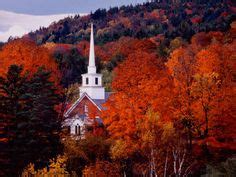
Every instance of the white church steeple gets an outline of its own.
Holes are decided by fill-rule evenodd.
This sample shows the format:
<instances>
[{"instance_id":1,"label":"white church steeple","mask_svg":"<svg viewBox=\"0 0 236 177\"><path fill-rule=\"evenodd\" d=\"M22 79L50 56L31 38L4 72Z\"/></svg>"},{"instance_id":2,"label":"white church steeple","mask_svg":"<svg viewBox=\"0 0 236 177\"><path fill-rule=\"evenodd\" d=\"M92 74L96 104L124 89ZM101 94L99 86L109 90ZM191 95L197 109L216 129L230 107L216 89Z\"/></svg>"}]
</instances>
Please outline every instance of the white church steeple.
<instances>
[{"instance_id":1,"label":"white church steeple","mask_svg":"<svg viewBox=\"0 0 236 177\"><path fill-rule=\"evenodd\" d=\"M96 73L95 58L94 42L93 29L93 24L91 24L91 28L90 43L90 49L89 58L88 73Z\"/></svg>"},{"instance_id":2,"label":"white church steeple","mask_svg":"<svg viewBox=\"0 0 236 177\"><path fill-rule=\"evenodd\" d=\"M85 93L86 93L93 99L97 99L101 100L105 99L105 90L103 86L102 88L102 74L97 74L96 70L95 59L94 41L93 30L93 24L91 24L91 28L90 43L89 63L88 67L88 71L86 74L82 74L82 85L80 88L80 96L81 96Z\"/></svg>"}]
</instances>

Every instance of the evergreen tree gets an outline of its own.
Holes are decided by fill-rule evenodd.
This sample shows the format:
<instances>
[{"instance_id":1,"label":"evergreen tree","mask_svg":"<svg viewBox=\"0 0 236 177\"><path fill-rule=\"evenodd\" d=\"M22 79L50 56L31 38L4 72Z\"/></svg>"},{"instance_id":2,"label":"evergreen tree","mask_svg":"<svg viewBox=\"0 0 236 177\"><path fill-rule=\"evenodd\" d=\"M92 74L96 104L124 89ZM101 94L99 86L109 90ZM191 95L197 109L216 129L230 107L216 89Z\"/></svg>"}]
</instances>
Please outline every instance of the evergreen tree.
<instances>
[{"instance_id":1,"label":"evergreen tree","mask_svg":"<svg viewBox=\"0 0 236 177\"><path fill-rule=\"evenodd\" d=\"M64 53L61 51L59 51L55 52L54 56L61 72L63 76L61 82L63 86L67 87L71 84L78 82L81 83L82 79L81 74L85 73L86 71L86 58L83 57L76 48L72 48L68 53Z\"/></svg>"},{"instance_id":2,"label":"evergreen tree","mask_svg":"<svg viewBox=\"0 0 236 177\"><path fill-rule=\"evenodd\" d=\"M2 128L1 135L4 141L1 141L2 151L1 157L3 157L0 166L4 168L0 170L5 172L4 176L19 176L24 168L30 163L34 163L38 167L45 166L48 162L48 160L54 157L59 153L61 145L60 144L59 134L60 130L60 122L57 118L57 113L54 108L59 102L59 96L56 92L53 82L49 81L50 73L41 68L30 78L26 75L22 75L23 68L15 65L12 65L9 69L6 78L0 77L0 106L1 126Z\"/></svg>"},{"instance_id":3,"label":"evergreen tree","mask_svg":"<svg viewBox=\"0 0 236 177\"><path fill-rule=\"evenodd\" d=\"M24 100L25 94L24 94L26 79L26 77L20 75L23 69L22 67L16 66L11 66L7 74L7 78L0 77L0 109L1 139L0 144L1 142L1 163L0 167L1 175L5 174L6 175L10 173L15 176L21 167L17 166L14 161L13 163L13 158L14 154L12 154L13 150L18 148L13 146L12 147L12 142L17 139L17 124L19 125L18 130L22 129L21 124L22 120L26 118L22 115L24 108Z\"/></svg>"},{"instance_id":4,"label":"evergreen tree","mask_svg":"<svg viewBox=\"0 0 236 177\"><path fill-rule=\"evenodd\" d=\"M50 76L50 72L45 71L43 68L39 68L38 72L36 73L30 81L30 88L29 93L31 94L31 98L29 104L30 111L29 114L29 123L28 121L30 132L30 136L37 138L37 142L33 142L31 149L36 150L31 154L38 153L35 160L37 160L41 163L35 165L44 165L48 160L48 158L52 158L56 156L60 150L60 143L59 145L60 140L59 133L60 133L61 123L58 117L58 113L56 112L55 107L60 101L60 96L56 93L56 89L53 83L49 81ZM44 147L37 153L39 147Z\"/></svg>"}]
</instances>

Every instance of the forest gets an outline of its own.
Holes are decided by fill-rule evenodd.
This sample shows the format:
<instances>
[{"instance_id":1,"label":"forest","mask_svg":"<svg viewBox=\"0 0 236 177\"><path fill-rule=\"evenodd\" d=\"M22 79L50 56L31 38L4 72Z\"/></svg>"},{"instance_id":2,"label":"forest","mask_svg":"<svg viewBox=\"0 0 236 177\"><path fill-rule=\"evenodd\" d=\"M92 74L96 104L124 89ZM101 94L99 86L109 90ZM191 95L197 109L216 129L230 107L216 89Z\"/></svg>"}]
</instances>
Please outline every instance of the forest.
<instances>
[{"instance_id":1,"label":"forest","mask_svg":"<svg viewBox=\"0 0 236 177\"><path fill-rule=\"evenodd\" d=\"M155 0L147 3L134 6L134 5L110 8L109 10L103 9L99 9L86 16L81 16L77 15L73 17L69 17L52 24L52 25L47 28L42 28L34 32L27 34L38 44L43 44L49 42L59 43L76 44L81 41L89 39L89 33L90 23L93 22L95 26L96 30L95 40L97 44L105 44L105 43L118 40L122 36L138 38L139 39L153 37L158 37L165 36L167 40L164 42L167 43L171 39L177 37L181 37L189 41L193 35L200 32L219 31L224 31L229 29L230 24L235 18L235 5L233 1L229 0Z\"/></svg>"},{"instance_id":2,"label":"forest","mask_svg":"<svg viewBox=\"0 0 236 177\"><path fill-rule=\"evenodd\" d=\"M207 175L236 176L236 140L235 103L236 15L236 6L234 2L229 0L163 1L159 0L133 6L112 7L108 10L100 9L86 16L79 16L69 17L54 23L47 28L42 28L21 38L11 38L7 43L1 44L0 53L0 176L13 177L28 173L32 176L55 175L59 176L108 177L133 176L154 177L158 176L169 177L203 177ZM86 134L86 138L78 140L70 136L62 127L63 115L69 104L73 103L79 96L79 87L81 83L81 74L85 73L88 64L90 23L93 22L95 29L95 40L96 64L98 68L98 72L103 74L103 84L106 90L113 93L104 105L106 109L102 111L102 117L104 124L103 130L95 130Z\"/></svg>"}]
</instances>

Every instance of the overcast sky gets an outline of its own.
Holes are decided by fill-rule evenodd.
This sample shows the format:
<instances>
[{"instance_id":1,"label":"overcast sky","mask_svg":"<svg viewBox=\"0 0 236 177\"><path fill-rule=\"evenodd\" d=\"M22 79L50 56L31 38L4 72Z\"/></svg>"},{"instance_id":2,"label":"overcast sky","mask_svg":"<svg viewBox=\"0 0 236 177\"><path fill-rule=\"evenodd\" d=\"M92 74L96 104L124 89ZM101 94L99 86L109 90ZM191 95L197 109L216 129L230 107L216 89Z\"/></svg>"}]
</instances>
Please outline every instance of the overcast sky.
<instances>
[{"instance_id":1,"label":"overcast sky","mask_svg":"<svg viewBox=\"0 0 236 177\"><path fill-rule=\"evenodd\" d=\"M95 10L99 8L109 8L109 7L125 5L133 3L133 4L143 2L146 0L0 0L0 9L2 10L11 11L19 13L29 14L36 15L43 15L63 13L88 13Z\"/></svg>"},{"instance_id":2,"label":"overcast sky","mask_svg":"<svg viewBox=\"0 0 236 177\"><path fill-rule=\"evenodd\" d=\"M45 27L49 25L53 22L70 15L79 14L86 14L99 8L107 8L111 7L124 5L141 3L147 0L0 0L0 41L6 41L11 36L21 36L29 32L37 29L41 26L45 26Z\"/></svg>"}]
</instances>

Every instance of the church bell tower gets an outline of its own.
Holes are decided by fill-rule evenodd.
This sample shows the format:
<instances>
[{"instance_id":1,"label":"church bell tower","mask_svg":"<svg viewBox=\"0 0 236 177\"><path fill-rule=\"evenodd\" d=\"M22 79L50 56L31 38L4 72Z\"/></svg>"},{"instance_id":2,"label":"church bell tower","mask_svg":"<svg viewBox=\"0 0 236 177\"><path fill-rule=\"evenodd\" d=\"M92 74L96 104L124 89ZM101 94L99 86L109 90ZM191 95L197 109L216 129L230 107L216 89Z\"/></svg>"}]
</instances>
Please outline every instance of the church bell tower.
<instances>
[{"instance_id":1,"label":"church bell tower","mask_svg":"<svg viewBox=\"0 0 236 177\"><path fill-rule=\"evenodd\" d=\"M88 94L90 98L94 99L103 100L105 99L105 90L103 86L102 85L102 74L98 74L96 70L95 57L94 43L93 28L93 24L91 24L91 28L90 43L89 63L89 64L87 68L87 72L86 74L82 74L82 85L80 88L80 97L85 93L87 93Z\"/></svg>"}]
</instances>

